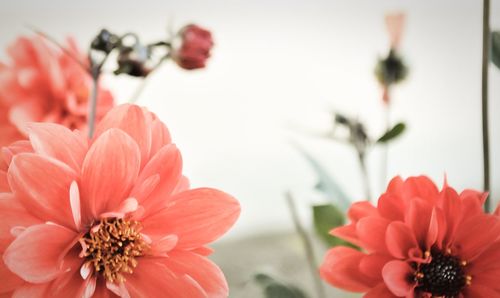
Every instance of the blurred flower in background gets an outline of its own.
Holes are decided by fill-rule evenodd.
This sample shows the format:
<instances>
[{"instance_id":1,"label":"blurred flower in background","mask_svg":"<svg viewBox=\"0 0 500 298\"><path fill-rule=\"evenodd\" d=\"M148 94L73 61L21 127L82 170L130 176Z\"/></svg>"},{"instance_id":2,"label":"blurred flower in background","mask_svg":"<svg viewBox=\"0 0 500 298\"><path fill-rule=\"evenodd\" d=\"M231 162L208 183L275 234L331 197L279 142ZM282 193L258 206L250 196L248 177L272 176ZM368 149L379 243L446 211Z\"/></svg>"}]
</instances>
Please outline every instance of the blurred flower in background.
<instances>
[{"instance_id":1,"label":"blurred flower in background","mask_svg":"<svg viewBox=\"0 0 500 298\"><path fill-rule=\"evenodd\" d=\"M92 87L92 81L86 70L87 59L78 49L74 40L70 38L67 39L67 46L64 50L56 47L40 36L30 37L20 37L7 49L11 60L8 64L0 64L0 145L6 145L21 138L25 131L25 124L29 122L52 122L59 123L71 129L86 131L89 94ZM113 97L109 91L101 88L97 108L97 118L100 119L113 105Z\"/></svg>"}]
</instances>

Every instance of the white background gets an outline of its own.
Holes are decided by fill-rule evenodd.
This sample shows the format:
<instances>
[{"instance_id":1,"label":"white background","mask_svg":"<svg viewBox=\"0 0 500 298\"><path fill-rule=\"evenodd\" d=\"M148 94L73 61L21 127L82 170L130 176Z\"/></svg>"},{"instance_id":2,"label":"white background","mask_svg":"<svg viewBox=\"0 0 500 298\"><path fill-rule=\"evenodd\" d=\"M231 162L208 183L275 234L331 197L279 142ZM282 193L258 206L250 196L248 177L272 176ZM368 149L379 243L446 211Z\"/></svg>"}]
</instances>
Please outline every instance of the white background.
<instances>
[{"instance_id":1,"label":"white background","mask_svg":"<svg viewBox=\"0 0 500 298\"><path fill-rule=\"evenodd\" d=\"M353 198L363 199L357 162L353 152L346 146L304 136L291 127L327 130L330 124L330 111L335 110L355 115L366 122L373 136L382 132L383 114L379 88L373 76L373 69L377 56L385 54L389 45L382 17L386 11L403 10L409 15L401 49L410 67L410 79L394 90L392 120L405 120L409 128L405 136L393 144L390 150L389 174L402 176L426 174L440 184L446 172L450 184L458 188L480 188L482 184L481 124L480 120L481 34L482 0L391 1L349 0L284 1L193 1L33 1L21 0L0 3L0 45L3 49L20 34L30 34L25 25L32 24L62 41L67 34L74 35L83 48L103 26L118 33L136 31L147 41L155 41L166 36L168 22L178 27L192 21L213 30L216 46L207 69L194 72L182 71L169 62L154 75L139 102L158 114L170 128L175 141L183 152L185 171L194 186L210 186L222 189L236 196L242 204L242 216L228 237L242 237L251 233L292 228L283 196L285 190L290 189L295 193L305 221L309 216L308 205L320 197L311 190L315 182L314 172L290 144L291 140L300 143L317 157ZM491 65L490 87L493 188L494 197L500 197L500 93L500 71ZM120 102L125 102L138 84L137 79L108 77L107 82ZM500 30L500 0L492 2L492 27ZM380 152L376 150L370 156L370 170L373 177L378 173ZM380 179L374 179L373 186L378 195L381 190Z\"/></svg>"}]
</instances>

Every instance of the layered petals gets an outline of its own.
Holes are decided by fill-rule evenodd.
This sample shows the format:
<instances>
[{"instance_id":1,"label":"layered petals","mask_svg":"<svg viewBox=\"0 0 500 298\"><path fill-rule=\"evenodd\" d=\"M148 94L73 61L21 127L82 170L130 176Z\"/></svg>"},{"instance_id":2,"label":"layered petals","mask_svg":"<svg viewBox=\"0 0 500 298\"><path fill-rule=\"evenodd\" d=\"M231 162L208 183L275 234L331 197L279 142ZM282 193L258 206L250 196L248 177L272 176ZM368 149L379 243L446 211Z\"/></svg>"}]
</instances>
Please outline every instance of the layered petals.
<instances>
[{"instance_id":1,"label":"layered petals","mask_svg":"<svg viewBox=\"0 0 500 298\"><path fill-rule=\"evenodd\" d=\"M445 182L443 189L439 191L429 178L422 176L405 179L398 177L392 179L385 193L380 196L377 207L369 207L368 202L354 204L348 213L351 222L344 226L333 229L331 233L360 247L363 251L357 251L344 247L336 247L328 252L321 267L322 277L332 285L350 291L366 293L364 297L496 297L500 291L497 278L500 273L500 217L496 214L485 214L482 209L486 194L471 190L465 190L459 194Z\"/></svg>"},{"instance_id":2,"label":"layered petals","mask_svg":"<svg viewBox=\"0 0 500 298\"><path fill-rule=\"evenodd\" d=\"M221 237L234 224L240 213L240 205L233 197L219 190L207 188L190 189L189 181L182 173L182 157L177 147L172 143L166 126L152 113L133 105L124 105L117 108L104 117L94 138L88 140L84 133L51 123L30 124L27 130L28 138L3 149L0 164L0 190L5 189L6 193L0 193L0 297L103 297L150 297L211 298L228 297L228 286L222 271L205 257L214 251L206 246ZM38 59L27 52L19 53L25 59ZM51 86L55 92L62 92L60 84ZM61 74L55 71L47 74L56 77Z\"/></svg>"}]
</instances>

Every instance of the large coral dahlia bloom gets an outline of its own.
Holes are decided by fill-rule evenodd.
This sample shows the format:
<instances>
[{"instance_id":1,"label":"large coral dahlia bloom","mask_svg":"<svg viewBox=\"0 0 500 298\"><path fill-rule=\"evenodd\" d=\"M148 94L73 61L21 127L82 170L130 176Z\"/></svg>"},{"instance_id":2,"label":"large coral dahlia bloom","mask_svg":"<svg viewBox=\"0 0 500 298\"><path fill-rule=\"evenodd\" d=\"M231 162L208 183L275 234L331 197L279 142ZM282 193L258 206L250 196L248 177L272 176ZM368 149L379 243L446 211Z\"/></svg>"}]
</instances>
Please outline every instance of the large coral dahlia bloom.
<instances>
[{"instance_id":1,"label":"large coral dahlia bloom","mask_svg":"<svg viewBox=\"0 0 500 298\"><path fill-rule=\"evenodd\" d=\"M361 247L361 251L346 247L336 247L328 251L320 270L321 276L332 285L349 291L365 293L364 297L370 298L389 297L466 297L483 298L500 297L500 244L497 240L500 234L500 218L486 214L481 210L486 196L476 191L466 190L459 194L452 188L446 185L440 191L427 177L411 177L404 181L399 177L395 177L390 183L386 192L380 197L376 208L366 201L353 204L348 213L351 223L345 226L334 229L331 233Z\"/></svg>"},{"instance_id":2,"label":"large coral dahlia bloom","mask_svg":"<svg viewBox=\"0 0 500 298\"><path fill-rule=\"evenodd\" d=\"M30 125L29 140L32 152L16 153L11 158L7 174L11 192L0 194L0 249L3 261L0 266L0 296L27 297L199 297L228 297L228 287L221 270L206 257L211 251L206 245L218 238L234 224L240 212L239 203L231 196L218 190L207 188L190 189L187 180L181 175L181 156L176 146L172 144L167 129L153 114L132 105L122 105L110 111L98 125L95 138L89 141L80 133L57 124L43 123Z\"/></svg>"},{"instance_id":3,"label":"large coral dahlia bloom","mask_svg":"<svg viewBox=\"0 0 500 298\"><path fill-rule=\"evenodd\" d=\"M0 62L0 147L20 139L26 134L26 124L30 122L53 122L62 124L71 129L86 130L89 99L92 87L92 79L85 69L88 65L88 60L84 54L80 52L73 39L68 38L66 52L53 46L40 36L30 37L19 37L7 50L10 61L4 63ZM111 93L101 87L96 113L97 119L101 119L114 105Z\"/></svg>"}]
</instances>

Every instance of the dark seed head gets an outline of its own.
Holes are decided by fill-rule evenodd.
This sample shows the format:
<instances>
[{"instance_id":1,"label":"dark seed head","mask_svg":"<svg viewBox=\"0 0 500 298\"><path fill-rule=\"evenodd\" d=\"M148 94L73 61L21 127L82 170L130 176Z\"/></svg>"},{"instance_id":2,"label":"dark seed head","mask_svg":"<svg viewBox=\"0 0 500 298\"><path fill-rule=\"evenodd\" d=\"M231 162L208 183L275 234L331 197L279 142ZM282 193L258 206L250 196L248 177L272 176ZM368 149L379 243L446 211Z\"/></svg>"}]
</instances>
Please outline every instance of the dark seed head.
<instances>
[{"instance_id":1,"label":"dark seed head","mask_svg":"<svg viewBox=\"0 0 500 298\"><path fill-rule=\"evenodd\" d=\"M431 252L432 260L429 264L421 264L415 276L418 283L416 290L420 292L429 293L433 295L448 298L453 298L458 296L467 283L467 276L460 259L452 255L445 254L440 251L435 250Z\"/></svg>"}]
</instances>

